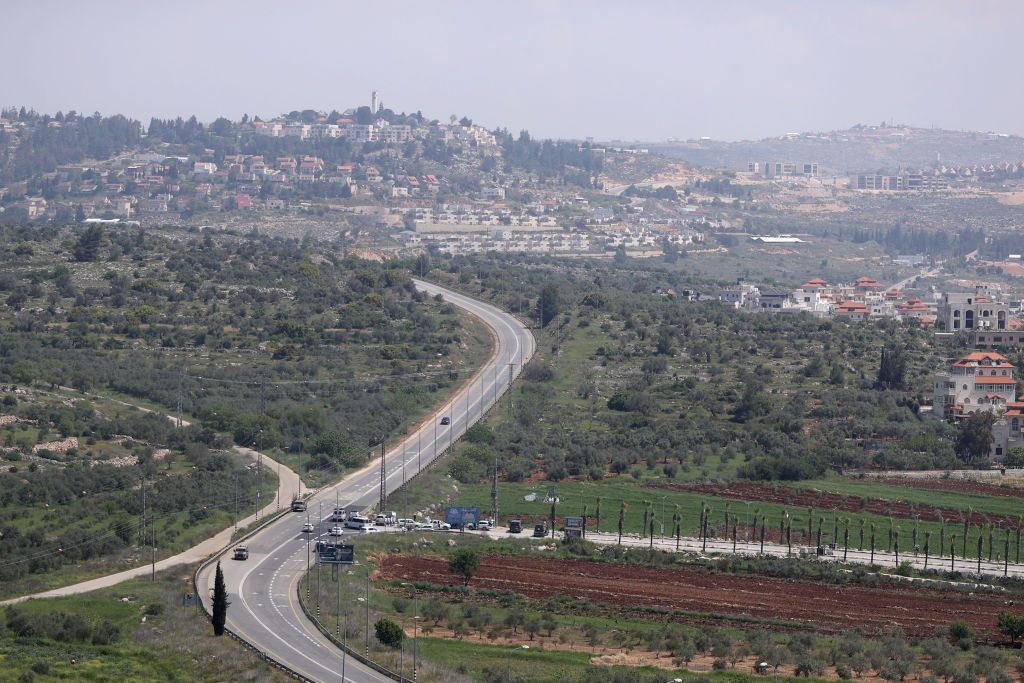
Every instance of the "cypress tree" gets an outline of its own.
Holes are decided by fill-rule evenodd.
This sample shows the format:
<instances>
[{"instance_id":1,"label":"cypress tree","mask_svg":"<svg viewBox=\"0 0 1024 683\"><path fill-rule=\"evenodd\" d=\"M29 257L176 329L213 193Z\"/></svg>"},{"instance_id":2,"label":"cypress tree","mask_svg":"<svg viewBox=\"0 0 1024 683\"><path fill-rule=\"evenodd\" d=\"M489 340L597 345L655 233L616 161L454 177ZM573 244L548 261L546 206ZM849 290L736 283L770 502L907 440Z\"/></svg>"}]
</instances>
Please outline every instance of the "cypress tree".
<instances>
[{"instance_id":1,"label":"cypress tree","mask_svg":"<svg viewBox=\"0 0 1024 683\"><path fill-rule=\"evenodd\" d=\"M226 620L226 615L228 604L226 587L223 574L221 568L219 560L216 569L212 610L212 622L215 636L219 636L223 634Z\"/></svg>"}]
</instances>

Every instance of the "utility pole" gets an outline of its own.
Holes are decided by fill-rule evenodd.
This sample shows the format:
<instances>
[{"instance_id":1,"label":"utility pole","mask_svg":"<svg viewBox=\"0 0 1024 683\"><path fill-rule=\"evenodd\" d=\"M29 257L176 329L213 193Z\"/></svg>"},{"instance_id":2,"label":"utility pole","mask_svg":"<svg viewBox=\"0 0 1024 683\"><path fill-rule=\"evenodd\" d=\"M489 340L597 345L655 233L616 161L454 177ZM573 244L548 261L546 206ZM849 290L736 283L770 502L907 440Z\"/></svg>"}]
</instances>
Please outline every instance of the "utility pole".
<instances>
[{"instance_id":1,"label":"utility pole","mask_svg":"<svg viewBox=\"0 0 1024 683\"><path fill-rule=\"evenodd\" d=\"M380 512L383 514L385 510L386 502L386 492L385 483L386 479L385 460L385 445L384 438L381 436L381 469L380 492Z\"/></svg>"},{"instance_id":2,"label":"utility pole","mask_svg":"<svg viewBox=\"0 0 1024 683\"><path fill-rule=\"evenodd\" d=\"M513 395L511 390L513 381L514 362L510 360L508 364L509 368L509 378L508 391L509 395L508 412L508 416L511 420L513 409Z\"/></svg>"},{"instance_id":3,"label":"utility pole","mask_svg":"<svg viewBox=\"0 0 1024 683\"><path fill-rule=\"evenodd\" d=\"M177 412L176 427L181 428L182 426L182 393L183 371L183 366L179 366L178 373L177 404Z\"/></svg>"},{"instance_id":4,"label":"utility pole","mask_svg":"<svg viewBox=\"0 0 1024 683\"><path fill-rule=\"evenodd\" d=\"M261 426L259 433L259 441L257 461L257 480L256 503L256 521L259 521L260 500L261 492L262 461L263 443L263 430ZM260 396L261 425L263 416L265 416L265 376L261 377Z\"/></svg>"},{"instance_id":5,"label":"utility pole","mask_svg":"<svg viewBox=\"0 0 1024 683\"><path fill-rule=\"evenodd\" d=\"M491 508L491 519L495 521L497 520L497 502L498 494L497 490L498 472L498 465L497 454L494 461L493 480L492 479L491 499L492 503Z\"/></svg>"},{"instance_id":6,"label":"utility pole","mask_svg":"<svg viewBox=\"0 0 1024 683\"><path fill-rule=\"evenodd\" d=\"M155 517L152 521L152 562L151 567L152 575L151 580L155 583L155 562L156 550L155 527Z\"/></svg>"},{"instance_id":7,"label":"utility pole","mask_svg":"<svg viewBox=\"0 0 1024 683\"><path fill-rule=\"evenodd\" d=\"M146 479L143 473L141 480L141 513L140 528L139 545L143 547L145 542L146 520Z\"/></svg>"}]
</instances>

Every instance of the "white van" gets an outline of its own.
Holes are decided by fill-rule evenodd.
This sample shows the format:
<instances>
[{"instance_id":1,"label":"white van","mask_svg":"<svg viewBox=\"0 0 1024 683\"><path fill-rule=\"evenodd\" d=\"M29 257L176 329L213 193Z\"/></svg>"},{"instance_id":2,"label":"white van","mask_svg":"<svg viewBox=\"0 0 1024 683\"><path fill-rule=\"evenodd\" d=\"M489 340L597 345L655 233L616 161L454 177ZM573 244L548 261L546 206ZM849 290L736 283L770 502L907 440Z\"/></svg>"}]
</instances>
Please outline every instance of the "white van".
<instances>
[{"instance_id":1,"label":"white van","mask_svg":"<svg viewBox=\"0 0 1024 683\"><path fill-rule=\"evenodd\" d=\"M370 519L362 515L356 514L349 515L345 522L345 526L348 528L357 529L362 529L364 525L371 525L372 523Z\"/></svg>"}]
</instances>

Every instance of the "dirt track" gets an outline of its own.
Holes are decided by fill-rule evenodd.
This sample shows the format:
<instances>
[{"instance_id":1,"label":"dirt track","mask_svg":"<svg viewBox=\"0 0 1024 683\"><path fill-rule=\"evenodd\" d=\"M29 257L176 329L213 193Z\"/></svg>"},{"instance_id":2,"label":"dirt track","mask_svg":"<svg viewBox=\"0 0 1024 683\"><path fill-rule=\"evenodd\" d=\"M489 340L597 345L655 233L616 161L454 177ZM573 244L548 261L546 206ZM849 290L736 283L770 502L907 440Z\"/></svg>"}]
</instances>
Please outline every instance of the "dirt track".
<instances>
[{"instance_id":1,"label":"dirt track","mask_svg":"<svg viewBox=\"0 0 1024 683\"><path fill-rule=\"evenodd\" d=\"M998 611L1005 608L1003 594L974 594L917 587L891 585L875 588L831 586L769 578L714 575L695 569L658 569L597 562L534 557L483 556L479 572L472 577L471 588L510 591L540 599L560 595L608 606L606 610L637 614L639 608L656 606L708 615L748 616L756 619L798 622L831 633L859 625L874 633L896 624L909 635L931 636L936 626L947 626L953 619L964 618L976 629L980 640L999 640L996 622ZM418 580L439 584L458 584L462 581L448 572L447 557L394 555L382 560L379 576L384 579ZM671 620L683 623L713 623L722 619L713 617L674 615Z\"/></svg>"}]
</instances>

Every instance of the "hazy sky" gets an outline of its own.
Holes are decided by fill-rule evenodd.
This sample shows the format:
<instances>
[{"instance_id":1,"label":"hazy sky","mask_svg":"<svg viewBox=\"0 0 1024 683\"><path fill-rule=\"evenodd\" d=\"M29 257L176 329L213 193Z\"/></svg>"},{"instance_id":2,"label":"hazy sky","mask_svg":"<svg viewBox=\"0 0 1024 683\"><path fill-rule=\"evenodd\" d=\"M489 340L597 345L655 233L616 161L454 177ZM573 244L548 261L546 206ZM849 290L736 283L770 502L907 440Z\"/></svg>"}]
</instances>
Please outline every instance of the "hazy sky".
<instances>
[{"instance_id":1,"label":"hazy sky","mask_svg":"<svg viewBox=\"0 0 1024 683\"><path fill-rule=\"evenodd\" d=\"M240 118L243 113L267 118L296 109L342 110L368 103L375 88L388 108L442 119L465 115L490 128L528 129L535 137L658 140L681 138L751 139L797 131L819 131L887 121L948 128L1024 133L1019 33L1024 21L1024 3L1019 0L910 0L906 2L671 1L645 2L641 0L402 2L376 0L355 2L217 1L135 2L8 2L0 16L0 35L6 59L0 74L0 105L28 106L41 112L122 113L147 123L150 117Z\"/></svg>"}]
</instances>

